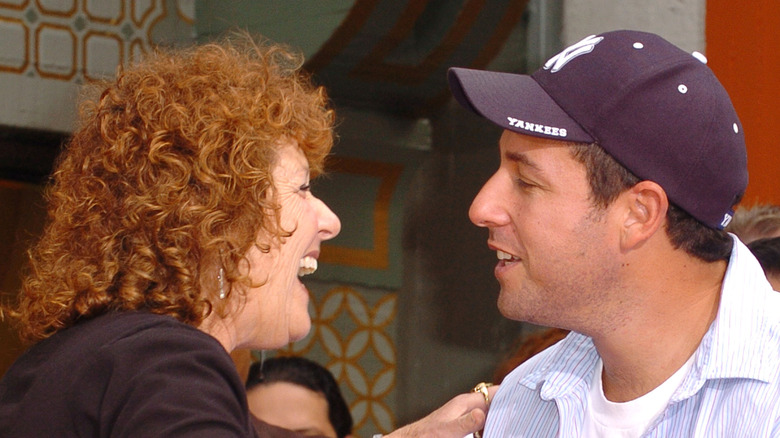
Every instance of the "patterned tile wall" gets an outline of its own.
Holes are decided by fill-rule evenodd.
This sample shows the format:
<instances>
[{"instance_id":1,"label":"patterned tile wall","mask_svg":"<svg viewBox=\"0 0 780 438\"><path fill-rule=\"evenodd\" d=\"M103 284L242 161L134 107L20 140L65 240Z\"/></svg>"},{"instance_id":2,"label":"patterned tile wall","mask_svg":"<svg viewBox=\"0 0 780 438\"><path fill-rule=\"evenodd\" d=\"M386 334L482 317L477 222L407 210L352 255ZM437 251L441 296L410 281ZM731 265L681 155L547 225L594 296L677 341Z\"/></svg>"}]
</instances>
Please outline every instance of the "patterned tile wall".
<instances>
[{"instance_id":1,"label":"patterned tile wall","mask_svg":"<svg viewBox=\"0 0 780 438\"><path fill-rule=\"evenodd\" d=\"M338 382L352 414L355 426L354 431L358 436L366 437L376 433L388 433L397 427L395 416L396 365L397 357L395 337L396 329L395 325L398 294L394 292L328 283L311 282L307 284L311 292L310 313L312 317L312 332L305 338L274 354L305 356L322 364L332 372Z\"/></svg>"},{"instance_id":2,"label":"patterned tile wall","mask_svg":"<svg viewBox=\"0 0 780 438\"><path fill-rule=\"evenodd\" d=\"M57 80L79 82L88 79L114 75L117 66L145 52L153 40L153 31L157 25L170 20L191 24L194 20L194 0L165 1L143 0L106 1L102 0L12 0L0 1L0 71Z\"/></svg>"},{"instance_id":3,"label":"patterned tile wall","mask_svg":"<svg viewBox=\"0 0 780 438\"><path fill-rule=\"evenodd\" d=\"M77 85L93 79L113 76L118 66L131 60L148 51L152 44L171 44L193 40L194 0L0 0L0 97L13 104L0 107L0 125L42 130L64 132L70 131L74 120Z\"/></svg>"}]
</instances>

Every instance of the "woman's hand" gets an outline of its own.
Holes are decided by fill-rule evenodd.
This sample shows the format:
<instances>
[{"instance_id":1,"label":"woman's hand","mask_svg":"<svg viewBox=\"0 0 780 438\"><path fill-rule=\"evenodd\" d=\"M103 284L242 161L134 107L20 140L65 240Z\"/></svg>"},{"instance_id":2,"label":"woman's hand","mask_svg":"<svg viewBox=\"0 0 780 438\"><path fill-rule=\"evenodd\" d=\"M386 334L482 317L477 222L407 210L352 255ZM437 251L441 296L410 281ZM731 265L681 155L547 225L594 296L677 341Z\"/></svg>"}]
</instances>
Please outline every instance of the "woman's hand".
<instances>
[{"instance_id":1,"label":"woman's hand","mask_svg":"<svg viewBox=\"0 0 780 438\"><path fill-rule=\"evenodd\" d=\"M467 435L483 429L485 424L489 402L493 397L498 389L498 385L487 388L488 394L487 402L483 393L474 392L458 395L438 409L427 416L415 422L386 435L385 438L399 438L422 437L447 438L462 438Z\"/></svg>"}]
</instances>

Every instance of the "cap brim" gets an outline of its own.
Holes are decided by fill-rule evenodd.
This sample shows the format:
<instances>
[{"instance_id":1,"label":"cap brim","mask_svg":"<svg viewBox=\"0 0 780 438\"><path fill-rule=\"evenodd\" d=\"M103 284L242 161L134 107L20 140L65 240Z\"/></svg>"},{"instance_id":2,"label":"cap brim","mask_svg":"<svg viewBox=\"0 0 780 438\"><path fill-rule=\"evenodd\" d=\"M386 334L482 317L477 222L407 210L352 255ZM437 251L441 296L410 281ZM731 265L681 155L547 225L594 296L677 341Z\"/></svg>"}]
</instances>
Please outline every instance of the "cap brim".
<instances>
[{"instance_id":1,"label":"cap brim","mask_svg":"<svg viewBox=\"0 0 780 438\"><path fill-rule=\"evenodd\" d=\"M590 143L595 140L581 126L566 114L532 77L524 75L459 68L449 68L448 79L451 91L456 100L464 107L486 118L502 128L522 134L563 141L582 142Z\"/></svg>"}]
</instances>

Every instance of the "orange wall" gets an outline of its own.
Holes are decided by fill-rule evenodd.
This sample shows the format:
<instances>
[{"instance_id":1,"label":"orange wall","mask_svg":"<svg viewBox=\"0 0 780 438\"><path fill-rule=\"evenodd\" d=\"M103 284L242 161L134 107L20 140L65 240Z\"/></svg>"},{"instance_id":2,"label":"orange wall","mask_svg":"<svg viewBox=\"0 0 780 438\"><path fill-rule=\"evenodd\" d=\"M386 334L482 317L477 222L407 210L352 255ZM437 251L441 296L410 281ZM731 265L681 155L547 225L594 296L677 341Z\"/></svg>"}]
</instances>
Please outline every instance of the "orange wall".
<instances>
[{"instance_id":1,"label":"orange wall","mask_svg":"<svg viewBox=\"0 0 780 438\"><path fill-rule=\"evenodd\" d=\"M780 0L753 0L749 2L736 2L732 0L708 0L706 15L706 50L709 64L730 94L744 128L748 153L749 184L743 204L748 206L757 202L780 204L780 185L777 180L780 175L780 86L780 57L776 51L780 46Z\"/></svg>"}]
</instances>

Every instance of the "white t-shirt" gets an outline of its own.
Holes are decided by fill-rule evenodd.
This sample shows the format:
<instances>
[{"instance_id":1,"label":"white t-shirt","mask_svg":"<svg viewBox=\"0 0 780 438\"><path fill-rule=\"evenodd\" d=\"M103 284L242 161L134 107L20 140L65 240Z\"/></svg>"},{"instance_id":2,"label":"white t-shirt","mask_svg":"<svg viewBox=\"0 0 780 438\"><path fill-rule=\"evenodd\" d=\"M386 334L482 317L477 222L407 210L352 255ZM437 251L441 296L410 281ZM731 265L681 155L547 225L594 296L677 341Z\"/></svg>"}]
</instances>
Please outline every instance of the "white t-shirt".
<instances>
[{"instance_id":1,"label":"white t-shirt","mask_svg":"<svg viewBox=\"0 0 780 438\"><path fill-rule=\"evenodd\" d=\"M596 365L596 370L590 386L583 430L583 437L592 438L637 438L641 436L658 416L663 412L672 396L687 374L693 363L693 355L684 365L664 382L652 391L636 399L627 402L617 403L607 400L604 395L602 382L603 364L600 358Z\"/></svg>"}]
</instances>

